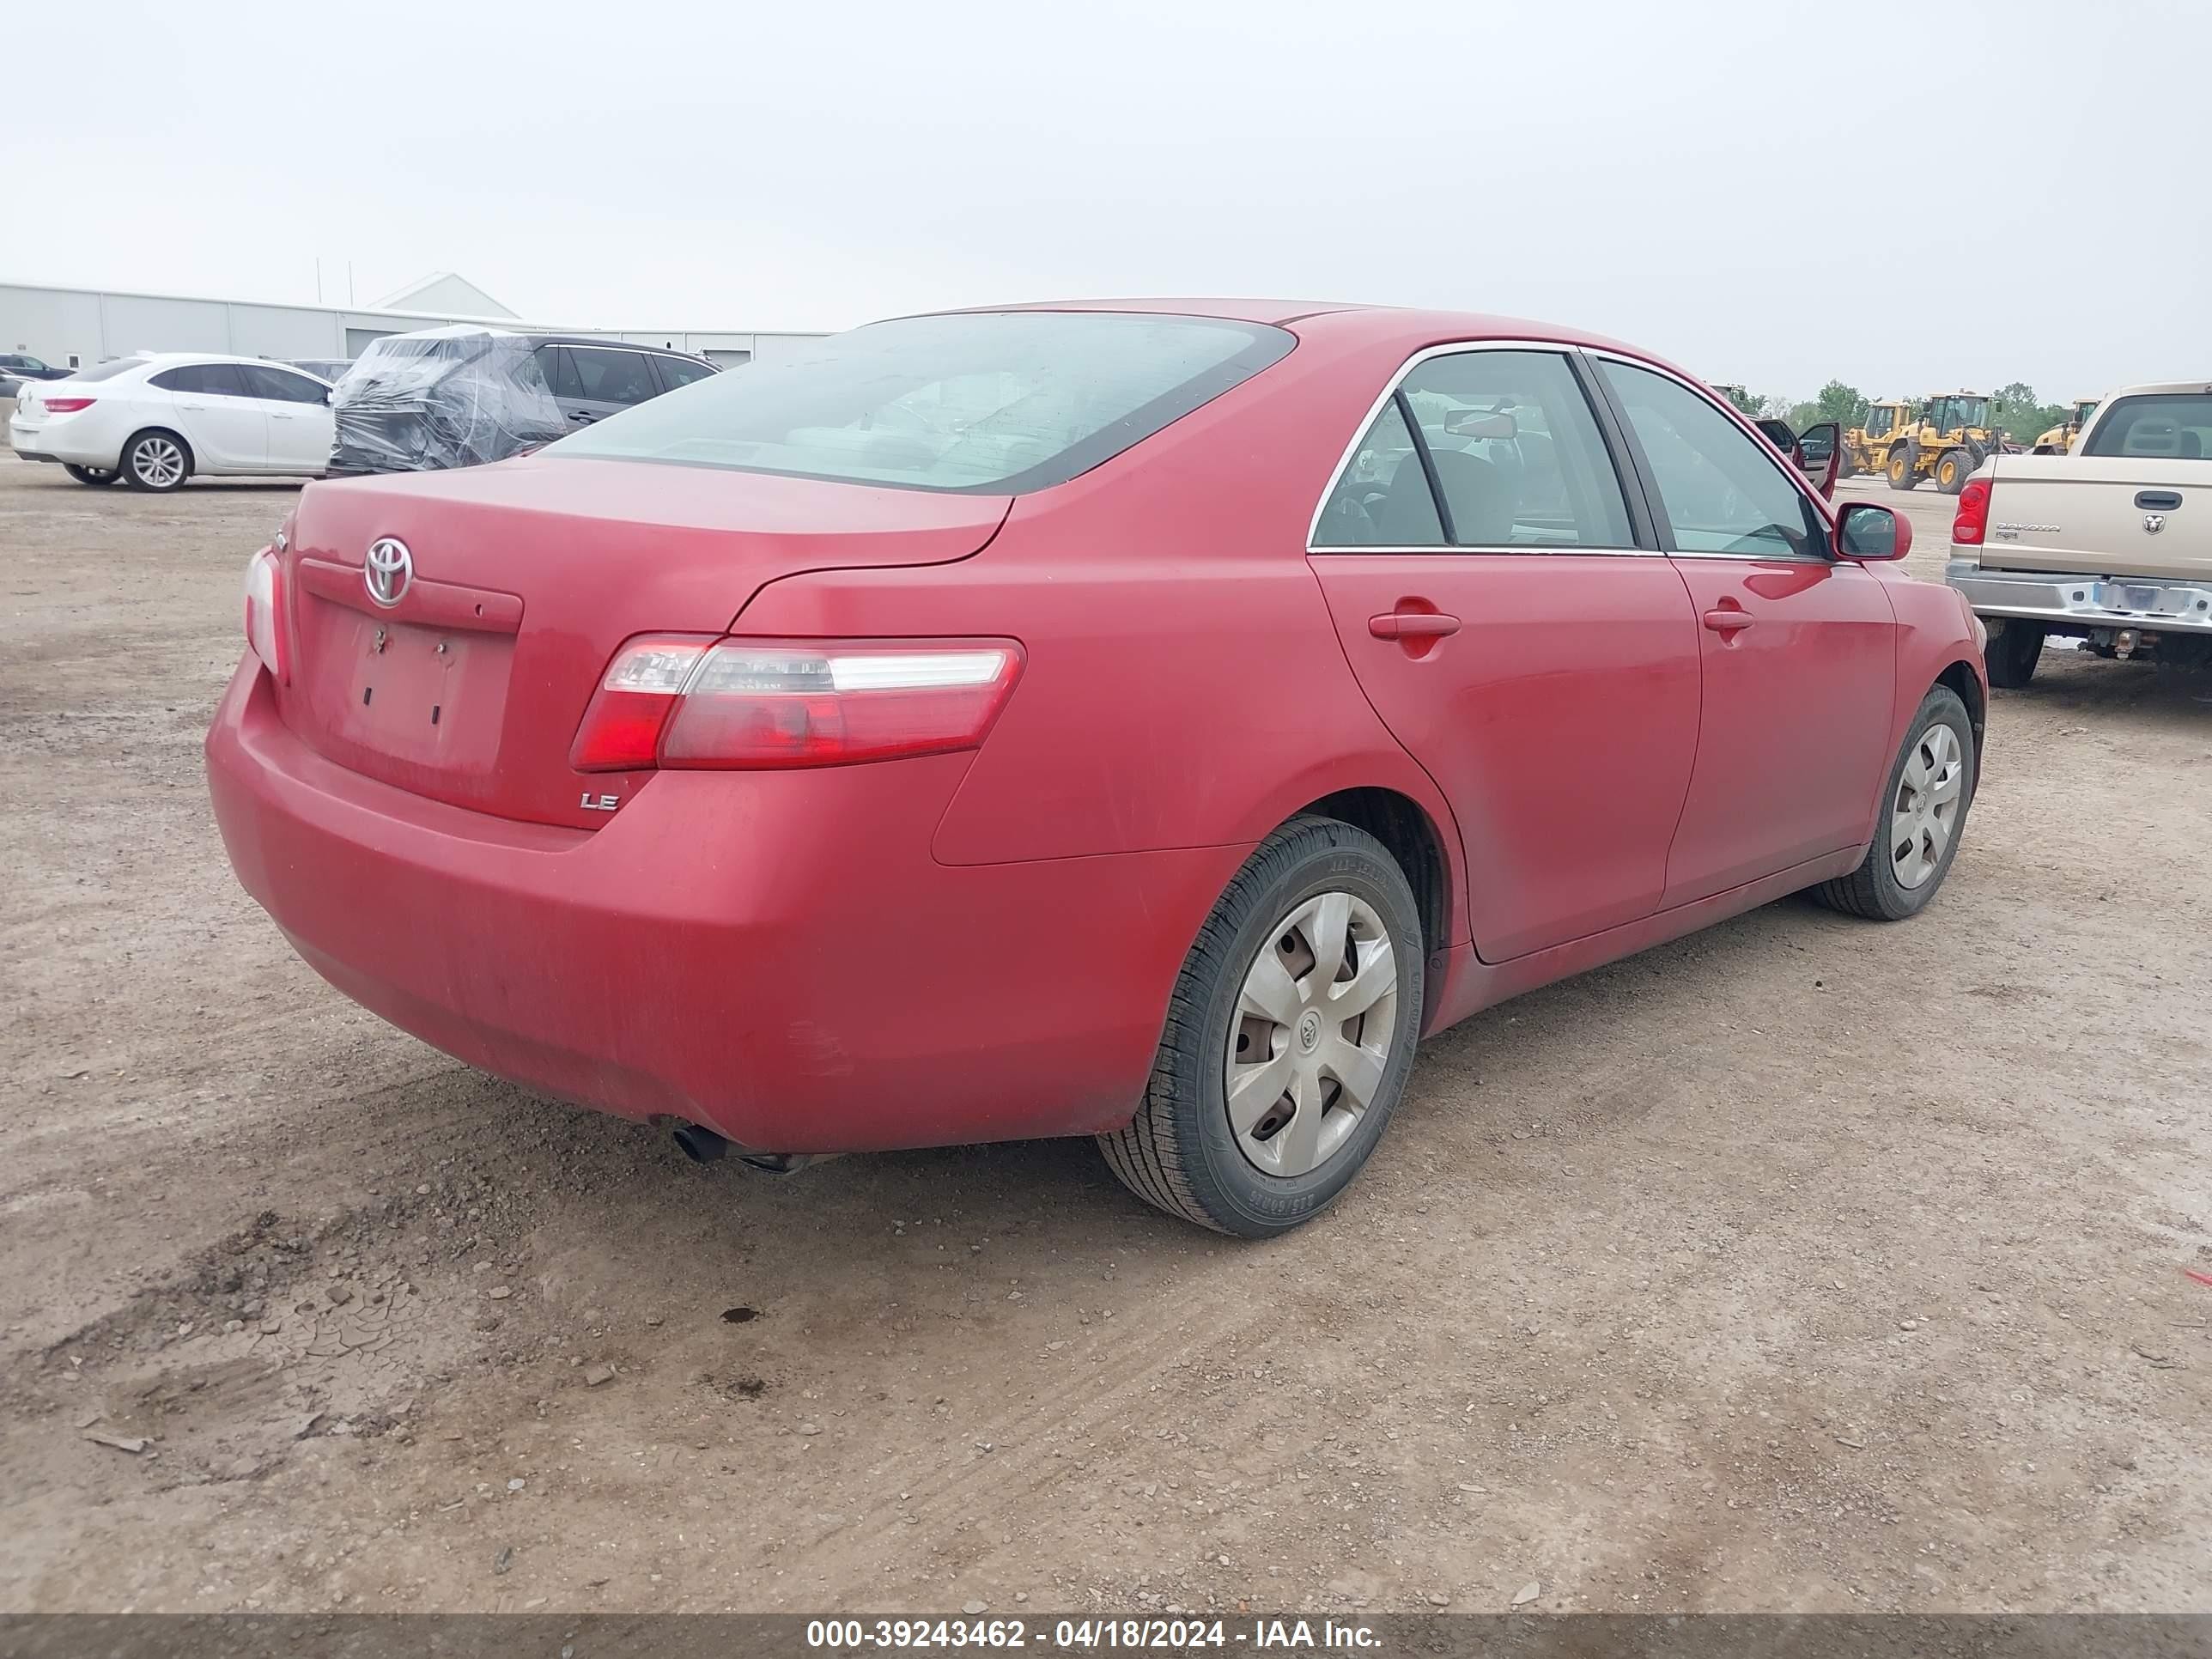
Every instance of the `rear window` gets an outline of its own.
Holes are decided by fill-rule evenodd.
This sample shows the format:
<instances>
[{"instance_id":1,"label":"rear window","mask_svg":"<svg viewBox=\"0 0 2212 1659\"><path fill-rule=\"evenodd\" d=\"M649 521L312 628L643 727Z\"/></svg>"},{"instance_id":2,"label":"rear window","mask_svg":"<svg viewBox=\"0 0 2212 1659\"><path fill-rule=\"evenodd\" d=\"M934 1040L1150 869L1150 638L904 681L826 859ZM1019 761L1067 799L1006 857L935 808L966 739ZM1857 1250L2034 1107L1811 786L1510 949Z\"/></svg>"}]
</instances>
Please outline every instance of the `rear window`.
<instances>
[{"instance_id":1,"label":"rear window","mask_svg":"<svg viewBox=\"0 0 2212 1659\"><path fill-rule=\"evenodd\" d=\"M88 368L76 370L68 378L77 382L89 382L104 380L125 372L143 367L149 360L141 356L129 356L112 360Z\"/></svg>"},{"instance_id":2,"label":"rear window","mask_svg":"<svg viewBox=\"0 0 2212 1659\"><path fill-rule=\"evenodd\" d=\"M1288 354L1295 337L1271 326L1193 317L1039 312L928 316L880 323L807 344L798 355L709 377L675 397L640 404L548 447L569 456L665 462L952 492L1018 493L1060 483L1109 459Z\"/></svg>"},{"instance_id":3,"label":"rear window","mask_svg":"<svg viewBox=\"0 0 2212 1659\"><path fill-rule=\"evenodd\" d=\"M2127 397L2113 404L2096 427L2082 453L2096 457L2158 459L2203 459L2212 456L2212 390L2202 392Z\"/></svg>"},{"instance_id":4,"label":"rear window","mask_svg":"<svg viewBox=\"0 0 2212 1659\"><path fill-rule=\"evenodd\" d=\"M426 337L396 336L383 337L370 343L356 363L366 363L376 359L391 360L428 358L458 360L463 356L462 340L453 337Z\"/></svg>"}]
</instances>

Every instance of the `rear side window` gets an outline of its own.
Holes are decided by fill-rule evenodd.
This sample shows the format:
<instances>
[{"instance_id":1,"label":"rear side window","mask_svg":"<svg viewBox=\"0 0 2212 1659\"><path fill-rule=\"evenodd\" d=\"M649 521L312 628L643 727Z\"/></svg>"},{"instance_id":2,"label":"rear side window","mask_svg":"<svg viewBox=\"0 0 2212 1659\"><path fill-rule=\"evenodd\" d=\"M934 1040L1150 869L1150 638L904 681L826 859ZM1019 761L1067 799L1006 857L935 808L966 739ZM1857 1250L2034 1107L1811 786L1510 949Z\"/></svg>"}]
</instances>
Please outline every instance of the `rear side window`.
<instances>
[{"instance_id":1,"label":"rear side window","mask_svg":"<svg viewBox=\"0 0 2212 1659\"><path fill-rule=\"evenodd\" d=\"M228 363L185 364L153 374L150 384L162 389L182 393L240 397L252 396L240 366Z\"/></svg>"},{"instance_id":2,"label":"rear side window","mask_svg":"<svg viewBox=\"0 0 2212 1659\"><path fill-rule=\"evenodd\" d=\"M1394 396L1376 416L1343 470L1316 526L1316 548L1352 549L1365 547L1439 547L1444 544L1443 531L1423 460L1416 448L1399 398Z\"/></svg>"},{"instance_id":3,"label":"rear side window","mask_svg":"<svg viewBox=\"0 0 2212 1659\"><path fill-rule=\"evenodd\" d=\"M555 443L546 453L702 465L952 492L1017 493L1059 484L1115 456L1285 356L1296 342L1285 330L1221 319L1136 313L1017 312L916 317L882 323L805 344L792 356L715 376L685 398L641 404Z\"/></svg>"},{"instance_id":4,"label":"rear side window","mask_svg":"<svg viewBox=\"0 0 2212 1659\"><path fill-rule=\"evenodd\" d=\"M1486 350L1437 356L1416 366L1401 386L1427 448L1444 504L1448 532L1459 545L1619 549L1632 546L1623 495L1595 418L1565 356L1554 353Z\"/></svg>"},{"instance_id":5,"label":"rear side window","mask_svg":"<svg viewBox=\"0 0 2212 1659\"><path fill-rule=\"evenodd\" d=\"M554 397L559 399L580 401L583 397L572 359L565 348L550 343L538 348L532 356Z\"/></svg>"},{"instance_id":6,"label":"rear side window","mask_svg":"<svg viewBox=\"0 0 2212 1659\"><path fill-rule=\"evenodd\" d=\"M2195 393L2160 394L2126 397L2113 403L2081 451L2094 457L2158 459L2203 459L2212 456L2212 391Z\"/></svg>"},{"instance_id":7,"label":"rear side window","mask_svg":"<svg viewBox=\"0 0 2212 1659\"><path fill-rule=\"evenodd\" d=\"M1480 548L1625 549L1634 545L1621 486L1588 401L1565 356L1554 352L1474 349L1426 359L1409 371L1348 465L1317 526L1316 546L1422 546L1443 543ZM1415 535L1424 526L1419 493L1428 481L1441 493L1443 509L1435 537ZM1401 471L1392 459L1401 447L1413 453L1413 470Z\"/></svg>"}]
</instances>

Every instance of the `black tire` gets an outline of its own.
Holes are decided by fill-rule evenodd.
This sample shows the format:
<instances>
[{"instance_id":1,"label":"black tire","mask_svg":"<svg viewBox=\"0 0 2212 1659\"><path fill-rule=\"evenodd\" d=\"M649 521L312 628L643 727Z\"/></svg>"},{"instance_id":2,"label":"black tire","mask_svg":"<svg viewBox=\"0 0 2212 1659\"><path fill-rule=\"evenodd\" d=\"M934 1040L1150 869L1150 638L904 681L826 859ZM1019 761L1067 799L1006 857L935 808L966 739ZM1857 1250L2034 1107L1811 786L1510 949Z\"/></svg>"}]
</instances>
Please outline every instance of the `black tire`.
<instances>
[{"instance_id":1,"label":"black tire","mask_svg":"<svg viewBox=\"0 0 2212 1659\"><path fill-rule=\"evenodd\" d=\"M1954 447L1943 451L1936 461L1934 476L1938 489L1943 495L1956 495L1960 492L1968 476L1979 462L1965 447Z\"/></svg>"},{"instance_id":2,"label":"black tire","mask_svg":"<svg viewBox=\"0 0 2212 1659\"><path fill-rule=\"evenodd\" d=\"M1838 461L1838 482L1856 476L1858 470L1853 450L1847 445L1842 448Z\"/></svg>"},{"instance_id":3,"label":"black tire","mask_svg":"<svg viewBox=\"0 0 2212 1659\"><path fill-rule=\"evenodd\" d=\"M1231 1236L1258 1238L1285 1232L1327 1208L1352 1181L1387 1127L1410 1071L1422 1019L1425 948L1419 912L1404 872L1382 844L1364 830L1333 819L1301 816L1264 842L1228 885L1189 951L1173 992L1154 1068L1139 1109L1128 1127L1097 1137L1101 1150L1116 1176L1136 1194L1170 1214ZM1348 892L1373 908L1389 939L1397 970L1395 1007L1388 1054L1373 1100L1335 1152L1304 1175L1285 1177L1264 1173L1248 1160L1230 1123L1224 1073L1230 1039L1246 973L1298 904L1330 890Z\"/></svg>"},{"instance_id":4,"label":"black tire","mask_svg":"<svg viewBox=\"0 0 2212 1659\"><path fill-rule=\"evenodd\" d=\"M2017 690L2028 684L2036 672L2047 631L2045 624L2008 618L1999 630L1993 633L1984 648L1985 670L1991 687Z\"/></svg>"},{"instance_id":5,"label":"black tire","mask_svg":"<svg viewBox=\"0 0 2212 1659\"><path fill-rule=\"evenodd\" d=\"M71 478L82 484L97 487L111 485L118 481L119 474L113 469L85 466L74 464L64 463L64 471Z\"/></svg>"},{"instance_id":6,"label":"black tire","mask_svg":"<svg viewBox=\"0 0 2212 1659\"><path fill-rule=\"evenodd\" d=\"M190 447L180 435L164 428L148 428L133 434L123 447L119 465L124 480L133 489L164 494L182 487L194 468ZM181 459L176 470L156 465L157 458L166 455L165 444Z\"/></svg>"},{"instance_id":7,"label":"black tire","mask_svg":"<svg viewBox=\"0 0 2212 1659\"><path fill-rule=\"evenodd\" d=\"M1891 447L1887 459L1885 469L1891 489L1908 491L1916 488L1918 479L1919 447L1917 442L1908 441Z\"/></svg>"},{"instance_id":8,"label":"black tire","mask_svg":"<svg viewBox=\"0 0 2212 1659\"><path fill-rule=\"evenodd\" d=\"M1811 891L1820 902L1838 911L1869 920L1899 921L1916 915L1928 905L1942 886L1963 838L1978 779L1978 762L1971 721L1963 702L1948 687L1938 685L1925 696L1887 776L1875 833L1861 865L1850 874L1817 884ZM1949 725L1957 738L1964 764L1963 792L1954 817L1951 836L1932 874L1917 887L1905 888L1896 878L1889 838L1892 806L1898 800L1907 762L1932 726Z\"/></svg>"}]
</instances>

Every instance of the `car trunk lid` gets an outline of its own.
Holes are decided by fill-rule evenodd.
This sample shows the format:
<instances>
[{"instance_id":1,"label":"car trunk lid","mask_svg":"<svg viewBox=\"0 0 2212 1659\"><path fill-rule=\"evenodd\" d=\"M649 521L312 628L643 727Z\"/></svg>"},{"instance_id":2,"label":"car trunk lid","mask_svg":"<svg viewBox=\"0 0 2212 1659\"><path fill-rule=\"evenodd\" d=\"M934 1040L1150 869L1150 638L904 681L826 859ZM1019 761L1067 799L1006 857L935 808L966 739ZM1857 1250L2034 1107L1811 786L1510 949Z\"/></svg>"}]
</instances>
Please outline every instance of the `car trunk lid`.
<instances>
[{"instance_id":1,"label":"car trunk lid","mask_svg":"<svg viewBox=\"0 0 2212 1659\"><path fill-rule=\"evenodd\" d=\"M303 493L285 555L292 668L278 702L284 722L313 749L346 768L416 793L505 817L594 829L653 774L579 774L568 765L568 748L601 674L623 641L643 633L720 635L764 583L806 570L945 563L974 554L997 532L1010 498L887 489L690 466L531 456L492 466L318 483Z\"/></svg>"}]
</instances>

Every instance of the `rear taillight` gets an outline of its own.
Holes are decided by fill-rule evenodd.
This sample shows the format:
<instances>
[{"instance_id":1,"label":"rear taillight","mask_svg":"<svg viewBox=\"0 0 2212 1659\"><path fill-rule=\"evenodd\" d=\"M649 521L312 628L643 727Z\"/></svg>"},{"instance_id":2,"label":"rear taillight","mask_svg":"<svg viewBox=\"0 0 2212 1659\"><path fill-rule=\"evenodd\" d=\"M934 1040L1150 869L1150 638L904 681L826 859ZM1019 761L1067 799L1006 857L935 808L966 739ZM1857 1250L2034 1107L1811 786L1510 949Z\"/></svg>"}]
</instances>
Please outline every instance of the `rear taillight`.
<instances>
[{"instance_id":1,"label":"rear taillight","mask_svg":"<svg viewBox=\"0 0 2212 1659\"><path fill-rule=\"evenodd\" d=\"M1978 545L1984 542L1993 490L1993 480L1976 478L1968 481L1962 489L1955 512L1951 537L1954 544Z\"/></svg>"},{"instance_id":2,"label":"rear taillight","mask_svg":"<svg viewBox=\"0 0 2212 1659\"><path fill-rule=\"evenodd\" d=\"M648 636L633 641L617 651L588 707L570 750L570 765L580 771L623 770L653 767L662 728L691 673L713 641L709 637Z\"/></svg>"},{"instance_id":3,"label":"rear taillight","mask_svg":"<svg viewBox=\"0 0 2212 1659\"><path fill-rule=\"evenodd\" d=\"M289 665L281 600L283 589L283 575L275 551L264 549L250 561L245 580L245 633L251 651L283 684L289 683Z\"/></svg>"},{"instance_id":4,"label":"rear taillight","mask_svg":"<svg viewBox=\"0 0 2212 1659\"><path fill-rule=\"evenodd\" d=\"M1009 696L1024 660L1018 647L1008 641L836 641L679 639L663 636L635 641L617 653L584 717L570 758L580 771L632 769L753 769L829 766L969 750L981 744Z\"/></svg>"},{"instance_id":5,"label":"rear taillight","mask_svg":"<svg viewBox=\"0 0 2212 1659\"><path fill-rule=\"evenodd\" d=\"M47 394L40 400L46 412L52 414L65 414L77 412L92 405L97 400L90 397L54 397Z\"/></svg>"}]
</instances>

